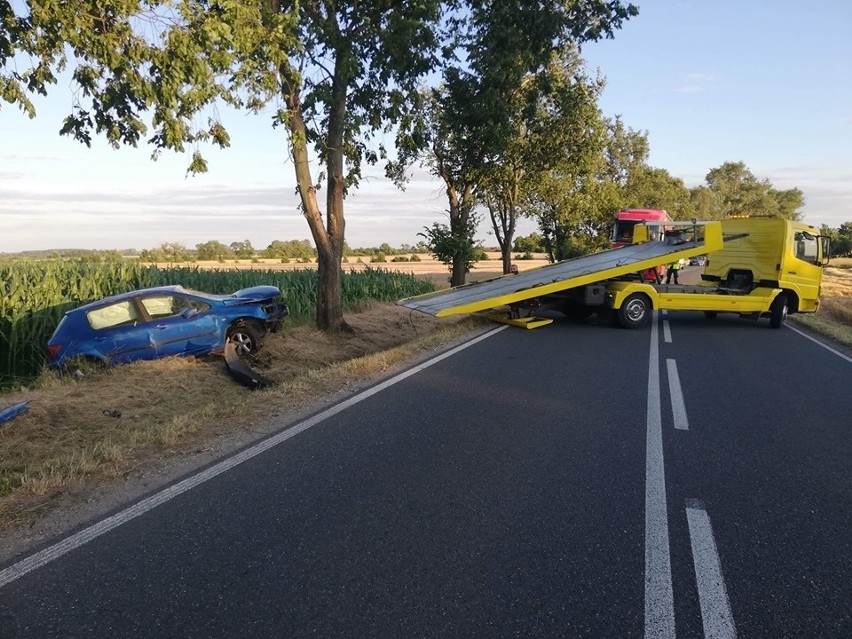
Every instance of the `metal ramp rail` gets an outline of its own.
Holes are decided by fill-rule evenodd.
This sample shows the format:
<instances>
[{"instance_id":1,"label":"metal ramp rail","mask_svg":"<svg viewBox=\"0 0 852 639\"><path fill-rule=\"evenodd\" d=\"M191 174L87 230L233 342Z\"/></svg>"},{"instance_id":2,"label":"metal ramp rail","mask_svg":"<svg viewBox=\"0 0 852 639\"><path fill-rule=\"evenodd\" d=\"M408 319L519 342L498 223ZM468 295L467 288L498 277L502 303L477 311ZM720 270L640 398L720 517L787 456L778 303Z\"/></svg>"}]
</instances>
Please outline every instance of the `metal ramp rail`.
<instances>
[{"instance_id":1,"label":"metal ramp rail","mask_svg":"<svg viewBox=\"0 0 852 639\"><path fill-rule=\"evenodd\" d=\"M478 312L615 278L642 271L663 264L704 254L722 248L724 240L719 222L688 223L695 231L693 240L675 244L657 241L650 241L570 259L517 274L507 275L431 293L398 300L398 305L437 317ZM666 226L679 224L666 222Z\"/></svg>"}]
</instances>

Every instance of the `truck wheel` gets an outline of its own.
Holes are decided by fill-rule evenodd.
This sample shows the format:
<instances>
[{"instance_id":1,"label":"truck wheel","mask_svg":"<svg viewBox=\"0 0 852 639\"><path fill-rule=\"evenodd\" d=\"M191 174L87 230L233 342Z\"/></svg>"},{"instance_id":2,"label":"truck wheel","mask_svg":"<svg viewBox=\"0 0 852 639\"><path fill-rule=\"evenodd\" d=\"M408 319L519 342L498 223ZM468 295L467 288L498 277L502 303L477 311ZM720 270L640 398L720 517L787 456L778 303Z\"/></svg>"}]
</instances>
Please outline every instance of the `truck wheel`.
<instances>
[{"instance_id":1,"label":"truck wheel","mask_svg":"<svg viewBox=\"0 0 852 639\"><path fill-rule=\"evenodd\" d=\"M786 319L788 312L788 304L786 295L782 293L777 296L773 301L770 307L770 328L777 329L781 327Z\"/></svg>"},{"instance_id":2,"label":"truck wheel","mask_svg":"<svg viewBox=\"0 0 852 639\"><path fill-rule=\"evenodd\" d=\"M717 317L717 311L704 311L704 314L707 319L713 319Z\"/></svg>"},{"instance_id":3,"label":"truck wheel","mask_svg":"<svg viewBox=\"0 0 852 639\"><path fill-rule=\"evenodd\" d=\"M617 316L619 324L625 328L638 328L646 324L650 319L653 310L651 302L647 295L640 293L635 293L628 296L617 311Z\"/></svg>"}]
</instances>

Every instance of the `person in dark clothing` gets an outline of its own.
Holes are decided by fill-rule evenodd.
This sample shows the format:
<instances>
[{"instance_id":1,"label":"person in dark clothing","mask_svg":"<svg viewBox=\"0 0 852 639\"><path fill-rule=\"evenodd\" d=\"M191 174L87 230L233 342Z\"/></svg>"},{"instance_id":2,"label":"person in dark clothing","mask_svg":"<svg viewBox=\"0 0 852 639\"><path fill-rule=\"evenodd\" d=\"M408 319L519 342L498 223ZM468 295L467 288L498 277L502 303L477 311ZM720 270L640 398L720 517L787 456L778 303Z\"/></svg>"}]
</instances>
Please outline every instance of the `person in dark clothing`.
<instances>
[{"instance_id":1,"label":"person in dark clothing","mask_svg":"<svg viewBox=\"0 0 852 639\"><path fill-rule=\"evenodd\" d=\"M670 284L673 277L675 284L678 284L678 272L680 268L680 264L679 261L675 261L667 266L667 270L666 283Z\"/></svg>"}]
</instances>

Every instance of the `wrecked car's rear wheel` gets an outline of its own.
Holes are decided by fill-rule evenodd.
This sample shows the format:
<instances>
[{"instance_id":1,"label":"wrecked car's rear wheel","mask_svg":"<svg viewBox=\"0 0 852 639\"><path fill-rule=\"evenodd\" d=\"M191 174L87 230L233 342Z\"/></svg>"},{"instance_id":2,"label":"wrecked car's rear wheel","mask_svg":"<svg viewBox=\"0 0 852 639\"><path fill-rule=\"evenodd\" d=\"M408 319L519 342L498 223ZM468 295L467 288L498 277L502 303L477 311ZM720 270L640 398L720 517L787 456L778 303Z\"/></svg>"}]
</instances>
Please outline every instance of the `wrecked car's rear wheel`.
<instances>
[{"instance_id":1,"label":"wrecked car's rear wheel","mask_svg":"<svg viewBox=\"0 0 852 639\"><path fill-rule=\"evenodd\" d=\"M262 345L260 331L254 326L249 323L242 322L234 324L228 329L227 336L227 340L234 345L237 356L243 356L256 354L260 349Z\"/></svg>"}]
</instances>

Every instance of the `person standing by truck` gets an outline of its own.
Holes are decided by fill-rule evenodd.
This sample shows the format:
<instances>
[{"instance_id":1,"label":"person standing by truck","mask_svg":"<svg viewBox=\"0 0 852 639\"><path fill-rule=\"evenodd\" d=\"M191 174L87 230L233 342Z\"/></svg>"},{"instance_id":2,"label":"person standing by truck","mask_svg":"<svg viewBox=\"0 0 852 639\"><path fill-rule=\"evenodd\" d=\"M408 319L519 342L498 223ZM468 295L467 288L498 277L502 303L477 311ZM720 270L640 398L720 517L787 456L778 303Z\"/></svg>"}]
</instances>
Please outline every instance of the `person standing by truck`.
<instances>
[{"instance_id":1,"label":"person standing by truck","mask_svg":"<svg viewBox=\"0 0 852 639\"><path fill-rule=\"evenodd\" d=\"M675 284L678 284L678 272L680 268L680 264L679 260L677 260L667 265L666 284L670 284L673 277Z\"/></svg>"}]
</instances>

